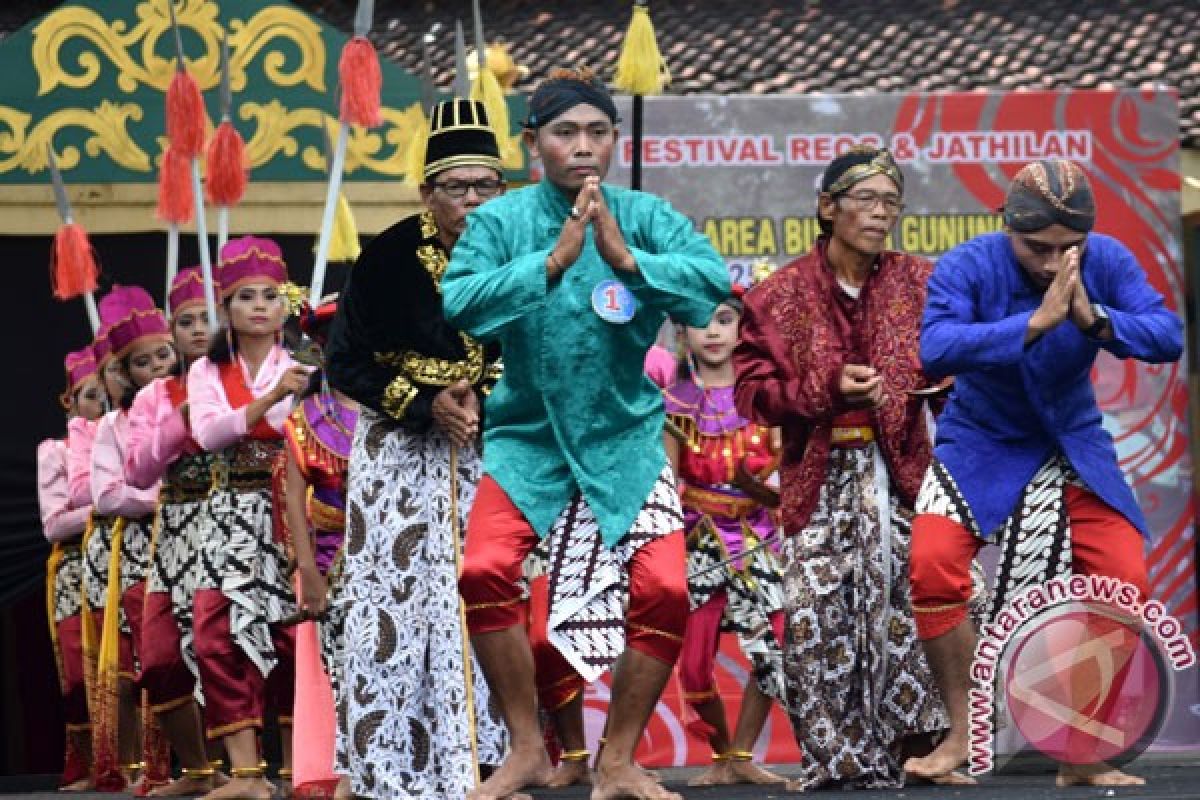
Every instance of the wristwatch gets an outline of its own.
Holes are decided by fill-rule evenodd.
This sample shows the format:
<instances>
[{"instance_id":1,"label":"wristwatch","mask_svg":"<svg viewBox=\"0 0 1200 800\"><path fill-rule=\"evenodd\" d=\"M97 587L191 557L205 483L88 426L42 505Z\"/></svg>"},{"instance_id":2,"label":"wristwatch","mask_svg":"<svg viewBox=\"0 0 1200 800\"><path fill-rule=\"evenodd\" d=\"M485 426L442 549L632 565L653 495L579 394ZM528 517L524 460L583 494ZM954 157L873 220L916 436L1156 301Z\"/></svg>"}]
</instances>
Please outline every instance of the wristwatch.
<instances>
[{"instance_id":1,"label":"wristwatch","mask_svg":"<svg viewBox=\"0 0 1200 800\"><path fill-rule=\"evenodd\" d=\"M1096 320L1083 332L1089 337L1096 338L1110 325L1110 318L1106 309L1100 304L1094 303L1090 306Z\"/></svg>"}]
</instances>

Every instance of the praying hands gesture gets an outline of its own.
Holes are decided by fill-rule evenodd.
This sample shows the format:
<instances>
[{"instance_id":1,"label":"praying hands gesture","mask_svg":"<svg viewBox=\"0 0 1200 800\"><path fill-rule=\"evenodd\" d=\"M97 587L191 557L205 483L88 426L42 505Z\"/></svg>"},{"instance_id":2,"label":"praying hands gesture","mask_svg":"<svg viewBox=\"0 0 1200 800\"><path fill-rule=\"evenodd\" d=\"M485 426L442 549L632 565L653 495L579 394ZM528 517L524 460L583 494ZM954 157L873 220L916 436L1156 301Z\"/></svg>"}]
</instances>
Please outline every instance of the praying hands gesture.
<instances>
[{"instance_id":1,"label":"praying hands gesture","mask_svg":"<svg viewBox=\"0 0 1200 800\"><path fill-rule=\"evenodd\" d=\"M582 249L586 227L592 225L597 249L604 261L617 270L628 272L637 272L637 263L625 242L623 234L607 206L600 188L600 179L596 176L588 176L580 189L570 216L565 222L560 236L546 262L548 278L557 278L577 260Z\"/></svg>"},{"instance_id":2,"label":"praying hands gesture","mask_svg":"<svg viewBox=\"0 0 1200 800\"><path fill-rule=\"evenodd\" d=\"M1044 294L1041 304L1030 317L1025 339L1027 344L1059 325L1069 316L1078 324L1075 307L1080 303L1078 296L1082 293L1082 303L1086 311L1086 317L1089 325L1095 320L1079 274L1079 249L1073 247L1066 253L1063 265L1058 271Z\"/></svg>"}]
</instances>

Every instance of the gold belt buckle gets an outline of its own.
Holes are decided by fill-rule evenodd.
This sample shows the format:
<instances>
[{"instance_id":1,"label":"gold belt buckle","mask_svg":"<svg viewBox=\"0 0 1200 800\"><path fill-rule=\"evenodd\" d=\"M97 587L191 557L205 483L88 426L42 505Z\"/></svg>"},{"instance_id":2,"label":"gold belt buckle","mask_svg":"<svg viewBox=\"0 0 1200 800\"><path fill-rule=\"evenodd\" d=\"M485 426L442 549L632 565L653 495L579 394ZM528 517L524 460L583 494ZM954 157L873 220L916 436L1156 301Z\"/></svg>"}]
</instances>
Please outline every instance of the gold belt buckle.
<instances>
[{"instance_id":1,"label":"gold belt buckle","mask_svg":"<svg viewBox=\"0 0 1200 800\"><path fill-rule=\"evenodd\" d=\"M214 460L211 466L212 484L212 489L223 489L229 485L230 475L230 468L228 462L221 458Z\"/></svg>"}]
</instances>

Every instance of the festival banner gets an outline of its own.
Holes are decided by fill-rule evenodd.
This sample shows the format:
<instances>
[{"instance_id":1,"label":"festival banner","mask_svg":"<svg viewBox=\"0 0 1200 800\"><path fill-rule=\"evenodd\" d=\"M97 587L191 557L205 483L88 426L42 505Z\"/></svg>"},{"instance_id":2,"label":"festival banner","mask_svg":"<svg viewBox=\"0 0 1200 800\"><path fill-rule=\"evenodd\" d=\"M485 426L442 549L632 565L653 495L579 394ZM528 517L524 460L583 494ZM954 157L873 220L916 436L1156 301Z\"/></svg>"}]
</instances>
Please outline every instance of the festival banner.
<instances>
[{"instance_id":1,"label":"festival banner","mask_svg":"<svg viewBox=\"0 0 1200 800\"><path fill-rule=\"evenodd\" d=\"M794 96L670 96L646 98L642 148L643 188L663 197L694 220L724 256L736 281L749 284L756 265L780 266L810 250L819 232L814 215L817 188L824 165L857 142L890 147L905 172L905 207L888 246L935 259L962 241L1003 227L999 212L1009 181L1023 165L1036 158L1063 157L1078 161L1091 177L1098 207L1096 231L1116 237L1129 247L1171 310L1184 311L1184 278L1181 242L1178 98L1171 90L1063 91ZM1097 395L1126 476L1146 514L1151 531L1147 554L1153 596L1181 621L1194 644L1198 638L1192 477L1188 440L1186 358L1172 365L1146 365L1102 354L1093 375ZM702 764L709 760L708 746L686 732L687 710L673 681L658 707L639 755L647 766ZM1200 746L1200 693L1195 666L1174 675L1172 708L1153 747L1159 752ZM719 679L732 722L748 665L727 636L718 663ZM786 716L775 709L756 751L771 762L798 758ZM598 684L587 696L590 739L598 737L609 690ZM626 135L618 146L610 181L627 186L634 142ZM628 98L621 98L621 118L630 119Z\"/></svg>"}]
</instances>

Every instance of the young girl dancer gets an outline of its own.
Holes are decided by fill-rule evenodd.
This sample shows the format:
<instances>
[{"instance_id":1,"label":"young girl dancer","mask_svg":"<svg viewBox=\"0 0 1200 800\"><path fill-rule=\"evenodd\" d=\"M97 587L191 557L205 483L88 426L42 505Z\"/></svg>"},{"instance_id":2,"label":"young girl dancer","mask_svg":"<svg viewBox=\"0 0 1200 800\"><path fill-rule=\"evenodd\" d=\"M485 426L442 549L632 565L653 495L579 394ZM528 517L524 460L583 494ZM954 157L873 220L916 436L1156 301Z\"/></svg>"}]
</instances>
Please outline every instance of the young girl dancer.
<instances>
[{"instance_id":1,"label":"young girl dancer","mask_svg":"<svg viewBox=\"0 0 1200 800\"><path fill-rule=\"evenodd\" d=\"M680 378L665 391L665 406L674 435L666 435L667 450L679 478L687 531L689 587L691 606L678 668L684 696L700 718L692 727L707 738L713 750L713 766L689 782L693 785L745 783L783 783L784 779L754 764L752 749L769 713L772 698L782 699L782 671L783 603L781 577L775 558L776 528L770 510L746 492L746 484L770 474L776 465L770 431L739 416L734 406L735 371L732 362L742 304L737 286L734 295L719 306L707 328L684 328L686 347ZM722 630L734 632L754 671L747 683L733 736L729 731L724 707L715 682L714 662Z\"/></svg>"},{"instance_id":2,"label":"young girl dancer","mask_svg":"<svg viewBox=\"0 0 1200 800\"><path fill-rule=\"evenodd\" d=\"M71 503L67 465L68 441L64 439L46 439L38 447L37 455L39 508L44 534L53 546L47 566L47 611L63 697L66 726L66 752L61 788L66 791L87 790L91 785L91 731L84 678L81 625L83 566L81 539L92 511L90 504L77 506ZM96 420L104 413L104 396L98 382L94 354L90 346L67 355L65 362L67 387L60 399L69 419Z\"/></svg>"},{"instance_id":3,"label":"young girl dancer","mask_svg":"<svg viewBox=\"0 0 1200 800\"><path fill-rule=\"evenodd\" d=\"M137 655L141 643L145 584L155 509L158 501L158 484L141 489L126 481L124 466L130 439L129 409L138 390L176 367L176 356L165 318L144 288L118 285L100 302L101 319L106 323L110 352L105 367L111 380L113 408L98 424L92 455L91 484L95 512L116 518L110 533L111 546L105 606L109 610L116 598L128 630L114 618L106 620L101 635L97 676L100 698L122 696L131 691L135 708L139 704L141 684L126 678L120 660L127 648ZM168 780L169 754L152 717L121 706L117 716L118 740L136 748L140 724L146 727L142 762L126 761L126 778L131 782L139 768L142 773L142 791ZM109 723L111 715L97 722Z\"/></svg>"},{"instance_id":4,"label":"young girl dancer","mask_svg":"<svg viewBox=\"0 0 1200 800\"><path fill-rule=\"evenodd\" d=\"M189 365L206 354L211 337L204 316L203 278L197 266L179 271L169 291L172 336L182 366L171 375L157 379L139 391L129 412L129 445L125 454L125 472L130 485L147 489L161 482L138 650L141 669L139 682L146 692L149 710L155 714L182 767L181 778L152 792L157 797L211 791L216 773L207 760L200 709L194 696L196 684L191 625L192 599L199 563L199 551L208 530L207 494L211 484L212 455L201 450L191 437L187 421L186 371Z\"/></svg>"},{"instance_id":5,"label":"young girl dancer","mask_svg":"<svg viewBox=\"0 0 1200 800\"><path fill-rule=\"evenodd\" d=\"M345 530L347 468L358 417L358 403L329 386L321 370L316 372L285 425L286 461L284 480L286 503L285 523L299 573L301 615L317 623L317 638L304 622L297 630L296 756L296 798L327 797L324 781L333 781L335 719L333 705L341 675L342 609L336 600L340 593L341 551ZM301 328L322 348L337 306L335 300L301 313ZM318 665L310 676L302 659L307 644L319 642L320 661L324 664L324 676ZM334 797L351 797L348 776L338 777ZM301 714L308 723L301 725Z\"/></svg>"}]
</instances>

